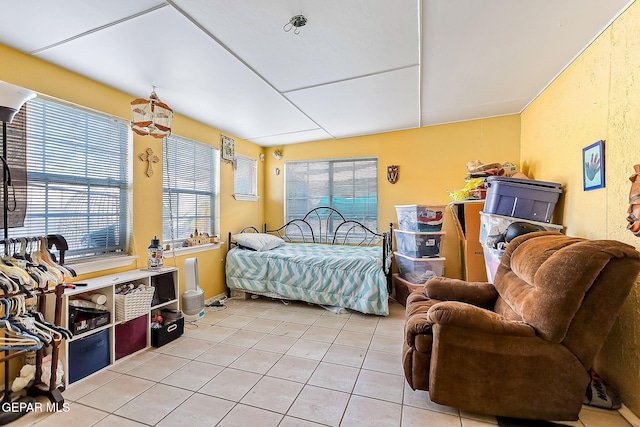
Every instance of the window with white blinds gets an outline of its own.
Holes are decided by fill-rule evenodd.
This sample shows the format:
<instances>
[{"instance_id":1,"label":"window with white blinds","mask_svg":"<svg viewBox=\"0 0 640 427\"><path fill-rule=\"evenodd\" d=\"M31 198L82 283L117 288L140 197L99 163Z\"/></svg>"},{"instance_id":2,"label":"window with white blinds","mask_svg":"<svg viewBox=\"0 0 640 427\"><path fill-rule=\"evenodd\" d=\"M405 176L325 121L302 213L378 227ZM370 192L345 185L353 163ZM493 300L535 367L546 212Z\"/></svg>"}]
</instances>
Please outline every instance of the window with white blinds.
<instances>
[{"instance_id":1,"label":"window with white blinds","mask_svg":"<svg viewBox=\"0 0 640 427\"><path fill-rule=\"evenodd\" d=\"M246 156L235 154L234 175L234 197L238 200L249 200L253 201L258 200L257 187L257 160Z\"/></svg>"},{"instance_id":2,"label":"window with white blinds","mask_svg":"<svg viewBox=\"0 0 640 427\"><path fill-rule=\"evenodd\" d=\"M68 241L69 248L65 256L66 260L111 253L123 253L127 251L130 232L129 175L129 151L131 132L126 121L68 104L41 98L36 98L26 103L26 119L22 122L26 128L27 178L27 210L24 226L10 229L10 237L33 236L60 234Z\"/></svg>"},{"instance_id":3,"label":"window with white blinds","mask_svg":"<svg viewBox=\"0 0 640 427\"><path fill-rule=\"evenodd\" d=\"M218 150L209 145L177 136L172 135L165 139L163 146L163 242L167 242L184 240L196 232L201 233L215 234L214 223L217 192L217 180Z\"/></svg>"},{"instance_id":4,"label":"window with white blinds","mask_svg":"<svg viewBox=\"0 0 640 427\"><path fill-rule=\"evenodd\" d=\"M344 215L346 219L358 221L372 230L377 231L378 196L377 175L377 158L358 158L356 159L340 159L309 161L300 161L286 162L285 167L286 196L285 217L286 222L296 218L301 218L313 208L326 206L334 208Z\"/></svg>"}]
</instances>

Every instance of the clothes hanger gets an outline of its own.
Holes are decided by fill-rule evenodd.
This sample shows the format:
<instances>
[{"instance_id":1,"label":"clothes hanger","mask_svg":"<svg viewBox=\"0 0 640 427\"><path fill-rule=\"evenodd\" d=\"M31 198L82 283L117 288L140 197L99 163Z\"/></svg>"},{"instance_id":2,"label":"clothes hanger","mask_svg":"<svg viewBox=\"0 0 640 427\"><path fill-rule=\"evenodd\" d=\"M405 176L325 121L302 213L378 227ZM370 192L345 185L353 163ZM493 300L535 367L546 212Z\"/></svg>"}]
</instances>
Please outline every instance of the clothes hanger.
<instances>
[{"instance_id":1,"label":"clothes hanger","mask_svg":"<svg viewBox=\"0 0 640 427\"><path fill-rule=\"evenodd\" d=\"M40 248L41 255L44 261L49 265L61 271L63 275L70 279L76 277L75 271L71 271L66 267L56 261L53 256L49 250L48 240L46 236L39 238L41 243Z\"/></svg>"},{"instance_id":2,"label":"clothes hanger","mask_svg":"<svg viewBox=\"0 0 640 427\"><path fill-rule=\"evenodd\" d=\"M4 333L0 335L0 350L40 350L44 344L38 338L27 333L22 332L20 329L11 324L11 322L7 320L2 320L0 323L0 329L4 329Z\"/></svg>"},{"instance_id":3,"label":"clothes hanger","mask_svg":"<svg viewBox=\"0 0 640 427\"><path fill-rule=\"evenodd\" d=\"M37 337L43 344L49 345L53 343L54 337L48 331L44 331L36 327L33 318L29 318L24 316L13 316L9 318L9 322L16 328L20 330L24 334L28 334L28 335Z\"/></svg>"},{"instance_id":4,"label":"clothes hanger","mask_svg":"<svg viewBox=\"0 0 640 427\"><path fill-rule=\"evenodd\" d=\"M62 335L65 339L69 339L73 338L73 333L68 329L61 326L55 325L48 322L44 320L42 313L35 311L27 313L34 318L36 322L56 331L57 332Z\"/></svg>"}]
</instances>

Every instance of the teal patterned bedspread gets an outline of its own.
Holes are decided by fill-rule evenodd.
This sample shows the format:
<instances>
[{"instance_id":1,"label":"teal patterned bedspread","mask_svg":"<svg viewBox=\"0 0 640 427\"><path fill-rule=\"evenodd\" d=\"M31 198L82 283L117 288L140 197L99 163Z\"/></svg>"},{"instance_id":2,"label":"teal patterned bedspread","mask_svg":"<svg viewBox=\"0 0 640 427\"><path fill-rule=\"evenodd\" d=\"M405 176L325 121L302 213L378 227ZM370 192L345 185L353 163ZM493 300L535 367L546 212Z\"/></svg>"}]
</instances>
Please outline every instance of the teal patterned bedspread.
<instances>
[{"instance_id":1,"label":"teal patterned bedspread","mask_svg":"<svg viewBox=\"0 0 640 427\"><path fill-rule=\"evenodd\" d=\"M321 244L287 243L270 251L258 252L234 247L228 252L226 260L226 278L228 287L254 293L330 306L337 306L352 309L366 314L388 315L388 295L386 279L382 266L382 248L378 246L367 247L361 246L342 246Z\"/></svg>"}]
</instances>

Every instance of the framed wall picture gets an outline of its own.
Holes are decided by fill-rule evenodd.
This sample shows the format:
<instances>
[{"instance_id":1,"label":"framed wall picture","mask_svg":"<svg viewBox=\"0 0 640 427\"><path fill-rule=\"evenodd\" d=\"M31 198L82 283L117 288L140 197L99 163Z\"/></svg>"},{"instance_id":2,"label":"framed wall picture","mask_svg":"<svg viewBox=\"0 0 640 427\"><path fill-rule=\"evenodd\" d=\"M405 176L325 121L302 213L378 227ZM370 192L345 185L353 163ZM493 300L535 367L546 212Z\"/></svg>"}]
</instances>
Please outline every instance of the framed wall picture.
<instances>
[{"instance_id":1,"label":"framed wall picture","mask_svg":"<svg viewBox=\"0 0 640 427\"><path fill-rule=\"evenodd\" d=\"M601 188L605 187L605 182L604 141L600 140L582 149L583 186L585 191Z\"/></svg>"},{"instance_id":2,"label":"framed wall picture","mask_svg":"<svg viewBox=\"0 0 640 427\"><path fill-rule=\"evenodd\" d=\"M234 140L227 136L221 134L221 159L226 162L230 163L234 163Z\"/></svg>"}]
</instances>

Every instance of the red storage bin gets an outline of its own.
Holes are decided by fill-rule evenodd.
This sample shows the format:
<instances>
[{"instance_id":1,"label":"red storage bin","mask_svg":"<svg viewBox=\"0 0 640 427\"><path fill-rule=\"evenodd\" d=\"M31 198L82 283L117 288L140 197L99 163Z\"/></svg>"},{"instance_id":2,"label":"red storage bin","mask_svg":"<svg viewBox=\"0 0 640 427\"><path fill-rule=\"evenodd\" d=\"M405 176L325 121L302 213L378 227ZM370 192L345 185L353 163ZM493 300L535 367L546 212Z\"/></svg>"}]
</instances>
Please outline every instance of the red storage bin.
<instances>
[{"instance_id":1,"label":"red storage bin","mask_svg":"<svg viewBox=\"0 0 640 427\"><path fill-rule=\"evenodd\" d=\"M147 347L147 335L149 322L148 315L144 315L124 323L119 324L115 326L115 360L117 360Z\"/></svg>"}]
</instances>

